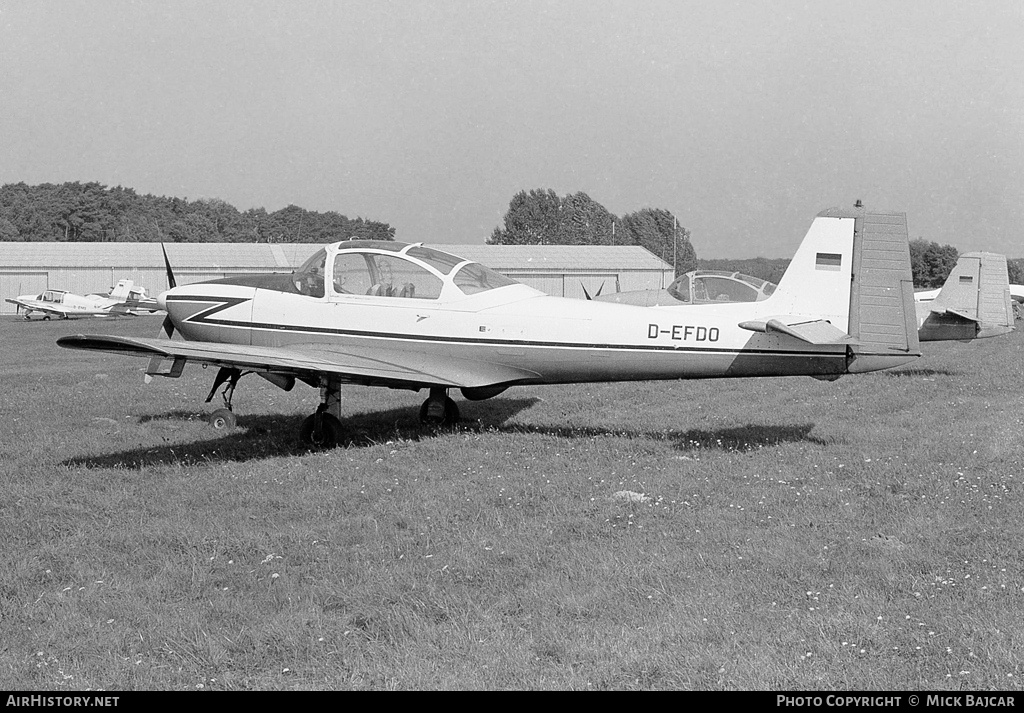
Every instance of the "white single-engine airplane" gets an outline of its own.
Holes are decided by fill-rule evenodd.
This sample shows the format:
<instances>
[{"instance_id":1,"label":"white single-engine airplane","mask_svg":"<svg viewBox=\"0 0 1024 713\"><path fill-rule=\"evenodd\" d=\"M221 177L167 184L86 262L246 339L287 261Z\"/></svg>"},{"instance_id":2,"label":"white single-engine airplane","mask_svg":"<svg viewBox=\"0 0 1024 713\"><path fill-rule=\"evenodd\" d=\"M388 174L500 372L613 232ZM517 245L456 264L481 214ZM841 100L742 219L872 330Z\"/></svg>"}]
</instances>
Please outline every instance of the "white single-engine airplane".
<instances>
[{"instance_id":1,"label":"white single-engine airplane","mask_svg":"<svg viewBox=\"0 0 1024 713\"><path fill-rule=\"evenodd\" d=\"M65 319L73 317L87 317L136 314L140 312L154 312L160 309L155 298L148 297L144 287L135 287L131 279L122 279L107 293L81 296L64 290L48 289L37 295L21 295L13 299L5 299L9 303L17 305L18 311L25 310L25 320L30 319L32 312L39 312L43 314L43 319L48 320L55 316Z\"/></svg>"},{"instance_id":2,"label":"white single-engine airplane","mask_svg":"<svg viewBox=\"0 0 1024 713\"><path fill-rule=\"evenodd\" d=\"M59 346L149 357L148 375L179 376L187 361L220 367L208 403L222 384L225 407L214 412L210 423L221 428L235 424L230 401L239 377L252 372L287 390L298 380L320 389L321 405L301 424L300 439L317 447L334 447L342 437L341 387L350 384L430 391L419 412L423 423L442 424L458 420L458 408L447 392L456 388L469 400L489 399L516 385L668 379L807 375L824 379L899 366L919 357L905 214L833 209L819 213L775 292L764 301L661 309L549 296L473 262L418 244L355 240L334 243L318 251L296 272L233 277L174 287L158 297L168 338L179 333L183 339L77 335L58 339Z\"/></svg>"},{"instance_id":3,"label":"white single-engine airplane","mask_svg":"<svg viewBox=\"0 0 1024 713\"><path fill-rule=\"evenodd\" d=\"M1007 261L1004 255L986 252L973 252L962 254L941 289L914 293L920 341L955 340L968 340L1002 335L1015 330L1015 316L1012 304L1013 296L1008 279Z\"/></svg>"}]
</instances>

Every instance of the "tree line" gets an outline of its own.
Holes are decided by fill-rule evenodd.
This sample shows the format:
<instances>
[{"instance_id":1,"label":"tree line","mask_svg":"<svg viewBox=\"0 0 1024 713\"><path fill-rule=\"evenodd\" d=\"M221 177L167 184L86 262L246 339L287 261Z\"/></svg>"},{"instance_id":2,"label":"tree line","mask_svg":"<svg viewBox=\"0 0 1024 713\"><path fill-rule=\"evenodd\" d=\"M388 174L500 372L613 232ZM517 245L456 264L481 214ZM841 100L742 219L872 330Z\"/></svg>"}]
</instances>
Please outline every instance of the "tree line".
<instances>
[{"instance_id":1,"label":"tree line","mask_svg":"<svg viewBox=\"0 0 1024 713\"><path fill-rule=\"evenodd\" d=\"M291 205L271 213L260 207L241 211L217 198L191 200L138 193L122 186L108 187L96 182L31 185L17 183L0 186L0 241L151 242L261 242L326 243L350 237L393 241L396 229L384 222L348 217L334 211L316 212ZM618 217L583 192L561 196L551 189L522 190L513 197L501 225L494 229L487 244L639 245L674 266L676 275L699 267L740 272L778 283L789 259L698 260L688 229L681 226L670 211L647 207ZM919 239L910 241L911 265L916 288L941 287L960 255L955 247ZM1024 258L1008 259L1010 283L1024 285Z\"/></svg>"},{"instance_id":2,"label":"tree line","mask_svg":"<svg viewBox=\"0 0 1024 713\"><path fill-rule=\"evenodd\" d=\"M3 185L0 189L0 241L117 242L273 242L326 243L349 237L390 240L394 238L394 228L385 223L358 218L352 219L333 211L317 212L291 205L271 213L259 207L241 211L221 199L188 199L138 194L133 189L120 186L109 188L97 182L30 185L20 183Z\"/></svg>"}]
</instances>

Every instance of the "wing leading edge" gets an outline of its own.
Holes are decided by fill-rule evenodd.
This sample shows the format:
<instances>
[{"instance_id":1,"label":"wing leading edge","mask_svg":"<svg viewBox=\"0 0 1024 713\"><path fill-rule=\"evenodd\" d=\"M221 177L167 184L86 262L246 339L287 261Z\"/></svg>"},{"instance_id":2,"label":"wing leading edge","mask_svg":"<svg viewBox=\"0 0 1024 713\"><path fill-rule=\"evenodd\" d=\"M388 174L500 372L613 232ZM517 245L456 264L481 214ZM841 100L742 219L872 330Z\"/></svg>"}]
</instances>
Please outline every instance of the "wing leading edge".
<instances>
[{"instance_id":1,"label":"wing leading edge","mask_svg":"<svg viewBox=\"0 0 1024 713\"><path fill-rule=\"evenodd\" d=\"M386 356L373 348L337 350L322 344L295 345L288 348L262 347L195 341L179 341L96 335L75 335L58 339L58 345L67 348L175 360L176 364L172 375L180 374L184 361L219 366L227 366L258 372L307 376L326 374L338 376L355 383L411 388L432 386L470 388L504 385L533 380L540 376L535 372L506 365L448 356L441 358L417 352L401 350L388 350Z\"/></svg>"}]
</instances>

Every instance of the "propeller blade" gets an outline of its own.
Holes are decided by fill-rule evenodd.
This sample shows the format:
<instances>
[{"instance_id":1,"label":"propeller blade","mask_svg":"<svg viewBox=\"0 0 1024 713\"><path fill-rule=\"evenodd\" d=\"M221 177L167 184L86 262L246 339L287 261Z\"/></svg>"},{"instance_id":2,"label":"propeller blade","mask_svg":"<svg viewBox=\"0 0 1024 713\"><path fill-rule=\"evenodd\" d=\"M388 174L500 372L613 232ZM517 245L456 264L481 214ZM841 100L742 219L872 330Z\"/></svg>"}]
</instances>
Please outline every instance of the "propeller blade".
<instances>
[{"instance_id":1,"label":"propeller blade","mask_svg":"<svg viewBox=\"0 0 1024 713\"><path fill-rule=\"evenodd\" d=\"M595 294L595 298L600 296L604 286L605 282L603 281L599 287Z\"/></svg>"},{"instance_id":2,"label":"propeller blade","mask_svg":"<svg viewBox=\"0 0 1024 713\"><path fill-rule=\"evenodd\" d=\"M173 322L168 314L163 321L162 326L162 330L168 339L172 338L173 334L175 330Z\"/></svg>"},{"instance_id":3,"label":"propeller blade","mask_svg":"<svg viewBox=\"0 0 1024 713\"><path fill-rule=\"evenodd\" d=\"M165 245L161 241L161 249L163 253L166 269L168 285L168 289L172 289L176 287L176 281L166 251ZM169 314L163 319L162 330L168 339L172 338L175 330L174 324Z\"/></svg>"},{"instance_id":4,"label":"propeller blade","mask_svg":"<svg viewBox=\"0 0 1024 713\"><path fill-rule=\"evenodd\" d=\"M587 290L584 284L581 281L581 287L587 300L591 300L593 299Z\"/></svg>"},{"instance_id":5,"label":"propeller blade","mask_svg":"<svg viewBox=\"0 0 1024 713\"><path fill-rule=\"evenodd\" d=\"M177 286L170 263L163 243L161 243L161 247L165 262L169 290Z\"/></svg>"}]
</instances>

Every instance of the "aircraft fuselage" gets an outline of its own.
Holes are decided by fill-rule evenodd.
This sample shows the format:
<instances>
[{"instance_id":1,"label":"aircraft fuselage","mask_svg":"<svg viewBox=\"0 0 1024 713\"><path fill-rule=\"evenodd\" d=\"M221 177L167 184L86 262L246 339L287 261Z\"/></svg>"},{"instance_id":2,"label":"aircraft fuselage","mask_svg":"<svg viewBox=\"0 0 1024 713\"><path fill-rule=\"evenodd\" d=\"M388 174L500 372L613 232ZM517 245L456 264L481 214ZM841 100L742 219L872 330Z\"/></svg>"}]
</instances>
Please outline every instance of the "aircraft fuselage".
<instances>
[{"instance_id":1,"label":"aircraft fuselage","mask_svg":"<svg viewBox=\"0 0 1024 713\"><path fill-rule=\"evenodd\" d=\"M385 354L397 350L429 355L437 359L502 360L538 375L531 383L554 383L799 374L832 375L846 373L847 353L845 345L810 345L785 335L753 333L737 325L751 313L749 304L706 305L660 309L584 301L548 296L523 285L512 285L447 303L358 295L312 297L220 282L179 287L160 297L177 328L186 339L265 347L336 349L340 352L369 349ZM893 367L914 357L892 354Z\"/></svg>"}]
</instances>

